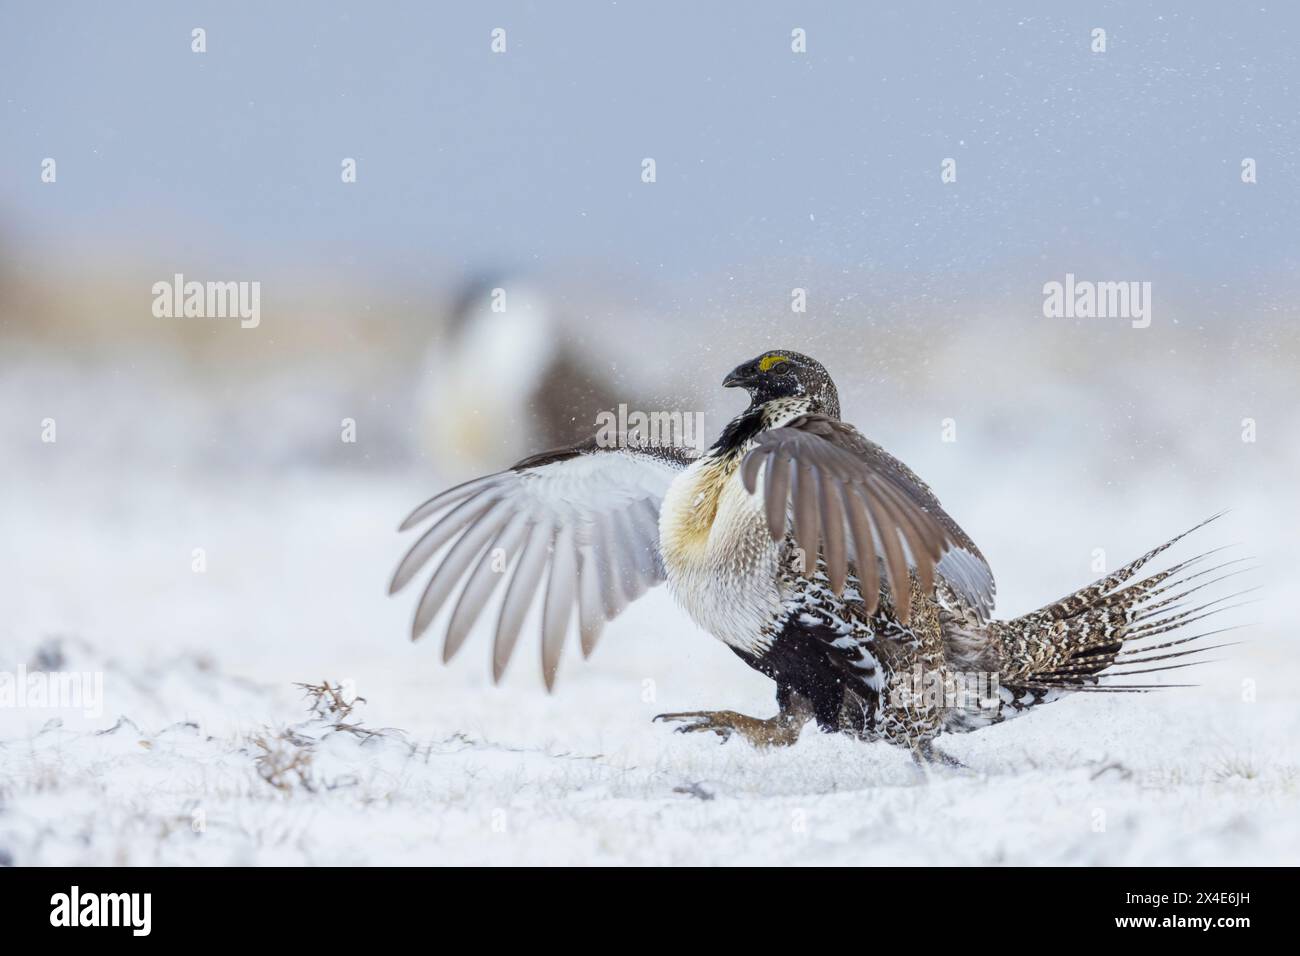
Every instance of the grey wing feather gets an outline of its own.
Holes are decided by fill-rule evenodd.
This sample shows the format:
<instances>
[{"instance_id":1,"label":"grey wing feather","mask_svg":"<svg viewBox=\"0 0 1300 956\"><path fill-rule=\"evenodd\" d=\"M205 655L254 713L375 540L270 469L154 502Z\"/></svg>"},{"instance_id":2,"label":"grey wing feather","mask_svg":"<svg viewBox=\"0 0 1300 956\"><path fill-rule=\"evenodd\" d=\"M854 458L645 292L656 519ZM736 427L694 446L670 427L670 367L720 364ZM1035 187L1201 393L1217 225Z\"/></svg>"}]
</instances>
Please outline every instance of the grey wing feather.
<instances>
[{"instance_id":1,"label":"grey wing feather","mask_svg":"<svg viewBox=\"0 0 1300 956\"><path fill-rule=\"evenodd\" d=\"M603 448L592 442L530 457L508 470L466 482L423 503L400 525L403 530L434 520L401 561L390 584L390 594L399 591L430 565L433 569L417 603L411 638L416 639L432 626L442 608L451 607L442 656L448 661L460 648L505 580L493 645L493 676L500 679L540 595L540 645L543 673L548 689L553 686L566 636L575 620L584 656L590 653L605 623L665 577L658 543L658 511L669 483L690 460L673 449L627 447Z\"/></svg>"},{"instance_id":2,"label":"grey wing feather","mask_svg":"<svg viewBox=\"0 0 1300 956\"><path fill-rule=\"evenodd\" d=\"M795 541L809 556L822 552L830 585L839 594L843 590L850 560L857 569L868 614L876 612L879 595L877 563L881 563L899 621L907 622L910 612L910 568L928 593L937 575L985 619L993 607L995 585L991 571L973 542L940 505L932 491L909 468L846 424L820 415L804 415L782 427L761 432L740 466L742 479L751 494L757 490L759 475L764 477L765 512L772 537L777 541L786 534L787 515L792 516ZM817 561L807 559L803 566L811 572Z\"/></svg>"}]
</instances>

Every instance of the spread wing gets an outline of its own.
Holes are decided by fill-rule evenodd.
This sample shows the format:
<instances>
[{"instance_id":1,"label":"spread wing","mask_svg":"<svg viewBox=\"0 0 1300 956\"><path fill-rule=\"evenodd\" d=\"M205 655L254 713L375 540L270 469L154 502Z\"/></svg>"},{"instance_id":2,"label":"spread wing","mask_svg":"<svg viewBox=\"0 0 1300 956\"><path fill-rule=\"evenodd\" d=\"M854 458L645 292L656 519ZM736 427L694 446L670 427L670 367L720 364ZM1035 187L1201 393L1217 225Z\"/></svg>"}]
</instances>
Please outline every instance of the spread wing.
<instances>
[{"instance_id":1,"label":"spread wing","mask_svg":"<svg viewBox=\"0 0 1300 956\"><path fill-rule=\"evenodd\" d=\"M991 571L976 546L943 509L930 489L906 466L845 423L817 415L806 415L757 435L757 444L742 461L741 472L746 488L753 494L760 472L764 475L763 490L768 527L774 541L785 536L788 512L792 517L795 541L806 555L816 556L820 548L831 588L839 595L845 587L850 562L856 567L867 612L873 614L878 605L882 563L899 620L906 623L910 610L909 568L913 568L925 592L932 590L936 573L952 586L984 618L992 610L995 586ZM817 561L805 561L810 574Z\"/></svg>"},{"instance_id":2,"label":"spread wing","mask_svg":"<svg viewBox=\"0 0 1300 956\"><path fill-rule=\"evenodd\" d=\"M542 593L541 646L544 678L551 689L570 622L576 613L584 656L591 652L604 624L665 577L659 552L658 519L660 502L674 476L690 461L673 448L601 447L593 440L575 447L532 456L503 471L461 484L423 503L399 527L404 531L437 516L433 523L413 545L395 571L389 594L398 592L432 561L433 569L416 608L411 639L419 639L446 605L453 607L446 625L443 658L448 661L457 652L496 591L504 589L496 624L493 657L494 681L502 676L536 596Z\"/></svg>"}]
</instances>

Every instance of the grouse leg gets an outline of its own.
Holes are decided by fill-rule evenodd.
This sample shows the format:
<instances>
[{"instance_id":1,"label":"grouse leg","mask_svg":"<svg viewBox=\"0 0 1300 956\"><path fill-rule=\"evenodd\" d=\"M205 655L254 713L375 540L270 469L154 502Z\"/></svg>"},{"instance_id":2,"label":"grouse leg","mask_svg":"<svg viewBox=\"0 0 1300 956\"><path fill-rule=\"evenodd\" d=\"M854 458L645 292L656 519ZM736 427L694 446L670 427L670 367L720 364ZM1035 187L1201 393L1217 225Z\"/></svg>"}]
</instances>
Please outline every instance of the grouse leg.
<instances>
[{"instance_id":1,"label":"grouse leg","mask_svg":"<svg viewBox=\"0 0 1300 956\"><path fill-rule=\"evenodd\" d=\"M789 746L796 742L805 723L813 717L812 710L804 699L796 695L776 716L766 719L752 717L733 711L705 711L666 713L655 716L653 721L680 722L677 732L684 733L711 731L721 737L724 743L734 733L740 734L756 747Z\"/></svg>"}]
</instances>

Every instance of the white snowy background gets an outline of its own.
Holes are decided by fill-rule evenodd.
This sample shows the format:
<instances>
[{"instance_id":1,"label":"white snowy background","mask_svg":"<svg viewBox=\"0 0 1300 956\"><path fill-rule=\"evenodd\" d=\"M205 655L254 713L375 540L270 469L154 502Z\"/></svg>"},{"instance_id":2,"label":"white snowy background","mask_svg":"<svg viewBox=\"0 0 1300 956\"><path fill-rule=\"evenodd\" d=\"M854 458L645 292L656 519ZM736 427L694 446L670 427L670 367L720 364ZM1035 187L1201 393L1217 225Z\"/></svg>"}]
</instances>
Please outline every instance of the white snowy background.
<instances>
[{"instance_id":1,"label":"white snowy background","mask_svg":"<svg viewBox=\"0 0 1300 956\"><path fill-rule=\"evenodd\" d=\"M761 3L750 18L678 4L553 12L530 5L444 11L412 7L372 21L340 3L272 14L160 5L133 21L97 4L8 12L1 36L0 273L0 673L42 669L103 675L103 712L0 706L0 864L1300 864L1300 677L1295 538L1300 523L1296 231L1295 13L1174 4L1039 16L1036 4L1004 3L936 18L922 10L801 13L811 50L791 61L791 10ZM1221 622L1254 623L1207 664L1156 678L1194 688L1069 699L986 731L940 741L969 770L919 772L903 751L805 731L797 746L767 753L650 723L662 711L729 708L765 717L774 689L654 591L609 627L589 662L570 644L554 695L542 688L538 647L522 642L502 687L491 686L486 632L444 667L436 640L408 641L415 594L387 597L387 581L410 539L394 531L407 512L467 468L422 432L422 382L444 362L445 310L460 277L486 268L525 272L550 295L573 346L639 404L701 412L715 434L743 400L717 386L728 369L768 347L797 348L823 360L840 384L845 417L913 466L982 548L998 578L998 616L1023 614L1094 579L1095 548L1112 568L1223 508L1230 513L1180 546L1173 558L1227 543L1255 559L1256 601ZM149 286L174 274L263 282L262 324L153 318ZM1043 318L1041 286L1065 276L1153 282L1154 321ZM299 684L328 681L364 697L345 719L323 719ZM511 27L511 53L492 61L487 34L500 21ZM1108 60L1088 52L1089 29L1110 28ZM360 182L338 183L341 156L359 156ZM1260 158L1260 182L1240 183L1240 157ZM209 53L189 52L190 27L209 28ZM660 182L639 183L644 155L659 158ZM41 157L59 158L58 183L39 182ZM959 182L940 184L939 161L957 156ZM808 313L790 313L790 288L809 289ZM356 419L358 442L340 442L341 419Z\"/></svg>"}]
</instances>

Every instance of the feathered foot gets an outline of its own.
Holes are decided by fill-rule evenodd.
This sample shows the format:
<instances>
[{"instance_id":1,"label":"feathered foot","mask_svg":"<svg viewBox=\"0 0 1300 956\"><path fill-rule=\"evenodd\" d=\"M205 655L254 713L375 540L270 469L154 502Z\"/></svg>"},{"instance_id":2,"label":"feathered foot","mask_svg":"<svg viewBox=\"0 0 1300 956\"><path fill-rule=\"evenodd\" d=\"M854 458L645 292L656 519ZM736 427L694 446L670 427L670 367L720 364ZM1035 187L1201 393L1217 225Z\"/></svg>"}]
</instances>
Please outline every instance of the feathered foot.
<instances>
[{"instance_id":1,"label":"feathered foot","mask_svg":"<svg viewBox=\"0 0 1300 956\"><path fill-rule=\"evenodd\" d=\"M681 722L682 726L675 728L680 733L691 733L703 731L711 731L719 735L724 743L735 732L745 737L754 747L788 746L795 743L806 720L791 712L784 712L768 719L755 718L732 711L697 711L659 714L652 720Z\"/></svg>"}]
</instances>

